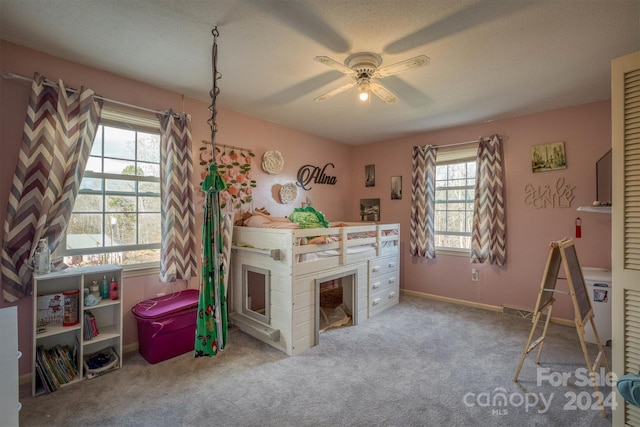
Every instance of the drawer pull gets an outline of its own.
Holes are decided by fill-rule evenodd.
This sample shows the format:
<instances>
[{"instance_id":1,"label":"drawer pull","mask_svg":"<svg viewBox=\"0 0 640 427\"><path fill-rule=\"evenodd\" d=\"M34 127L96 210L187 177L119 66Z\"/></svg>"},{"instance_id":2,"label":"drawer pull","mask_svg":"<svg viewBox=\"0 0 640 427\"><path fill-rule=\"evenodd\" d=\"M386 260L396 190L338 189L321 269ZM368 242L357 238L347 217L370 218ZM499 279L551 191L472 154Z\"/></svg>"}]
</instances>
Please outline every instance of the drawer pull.
<instances>
[{"instance_id":1,"label":"drawer pull","mask_svg":"<svg viewBox=\"0 0 640 427\"><path fill-rule=\"evenodd\" d=\"M377 298L372 301L372 305L374 305L374 306L379 304L380 302L380 298Z\"/></svg>"},{"instance_id":2,"label":"drawer pull","mask_svg":"<svg viewBox=\"0 0 640 427\"><path fill-rule=\"evenodd\" d=\"M388 294L388 298L390 299L395 297L395 292L391 292Z\"/></svg>"},{"instance_id":3,"label":"drawer pull","mask_svg":"<svg viewBox=\"0 0 640 427\"><path fill-rule=\"evenodd\" d=\"M388 279L388 283L394 283L395 281L395 277L390 278Z\"/></svg>"},{"instance_id":4,"label":"drawer pull","mask_svg":"<svg viewBox=\"0 0 640 427\"><path fill-rule=\"evenodd\" d=\"M372 272L378 272L380 270L380 266L376 266L372 267Z\"/></svg>"},{"instance_id":5,"label":"drawer pull","mask_svg":"<svg viewBox=\"0 0 640 427\"><path fill-rule=\"evenodd\" d=\"M395 267L395 263L392 262L388 264L389 269L390 268L394 268Z\"/></svg>"},{"instance_id":6,"label":"drawer pull","mask_svg":"<svg viewBox=\"0 0 640 427\"><path fill-rule=\"evenodd\" d=\"M378 289L380 287L380 283L379 282L375 282L377 283L372 284L372 289Z\"/></svg>"}]
</instances>

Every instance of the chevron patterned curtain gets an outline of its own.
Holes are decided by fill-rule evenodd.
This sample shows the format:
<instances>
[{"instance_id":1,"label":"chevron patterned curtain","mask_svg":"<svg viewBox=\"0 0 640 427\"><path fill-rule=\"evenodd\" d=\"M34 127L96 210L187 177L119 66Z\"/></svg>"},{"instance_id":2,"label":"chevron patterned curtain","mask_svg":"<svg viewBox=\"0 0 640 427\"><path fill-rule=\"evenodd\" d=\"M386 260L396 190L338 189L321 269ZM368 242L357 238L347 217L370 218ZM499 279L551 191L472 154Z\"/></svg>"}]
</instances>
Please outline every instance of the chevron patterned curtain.
<instances>
[{"instance_id":1,"label":"chevron patterned curtain","mask_svg":"<svg viewBox=\"0 0 640 427\"><path fill-rule=\"evenodd\" d=\"M37 72L34 78L24 127L21 147L7 207L7 215L4 226L4 240L2 250L2 283L4 300L11 303L32 293L32 271L30 264L37 242L46 236L51 251L56 249L67 226L84 172L102 111L102 101L95 98L93 91L85 88L68 91L61 80L54 86Z\"/></svg>"},{"instance_id":2,"label":"chevron patterned curtain","mask_svg":"<svg viewBox=\"0 0 640 427\"><path fill-rule=\"evenodd\" d=\"M488 140L480 139L478 150L476 186L472 230L471 253L470 259L472 263L487 263L497 265L504 265L506 258L506 233L504 191L504 180L502 144L498 135L494 135Z\"/></svg>"},{"instance_id":3,"label":"chevron patterned curtain","mask_svg":"<svg viewBox=\"0 0 640 427\"><path fill-rule=\"evenodd\" d=\"M413 147L412 160L412 183L410 229L410 255L432 259L436 257L434 237L435 185L436 153L436 148L432 146Z\"/></svg>"},{"instance_id":4,"label":"chevron patterned curtain","mask_svg":"<svg viewBox=\"0 0 640 427\"><path fill-rule=\"evenodd\" d=\"M177 280L187 280L196 275L195 224L194 199L194 192L191 176L193 171L192 146L190 127L190 118L187 114L175 115L171 109L164 114L160 115L161 131L161 192L162 238L161 245L160 278L161 282L173 282Z\"/></svg>"}]
</instances>

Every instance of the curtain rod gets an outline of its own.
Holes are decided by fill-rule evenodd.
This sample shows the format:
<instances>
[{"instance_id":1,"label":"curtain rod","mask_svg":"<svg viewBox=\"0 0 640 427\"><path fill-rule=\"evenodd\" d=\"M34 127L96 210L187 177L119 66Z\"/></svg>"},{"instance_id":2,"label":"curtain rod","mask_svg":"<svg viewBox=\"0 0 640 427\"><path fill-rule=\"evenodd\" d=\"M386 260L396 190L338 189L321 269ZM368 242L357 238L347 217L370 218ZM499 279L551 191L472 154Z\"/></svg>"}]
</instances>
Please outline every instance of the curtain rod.
<instances>
[{"instance_id":1,"label":"curtain rod","mask_svg":"<svg viewBox=\"0 0 640 427\"><path fill-rule=\"evenodd\" d=\"M107 98L99 95L95 95L95 97L104 101L114 104L143 111L150 113L157 114L165 115L168 114L164 111L159 111L123 102ZM3 70L2 75L3 78L21 80L31 82L34 80L28 77L19 75L7 70ZM45 78L44 84L51 87L58 87L56 84ZM77 94L78 90L74 88L65 88L70 91ZM173 115L177 118L181 117L177 114Z\"/></svg>"},{"instance_id":2,"label":"curtain rod","mask_svg":"<svg viewBox=\"0 0 640 427\"><path fill-rule=\"evenodd\" d=\"M254 151L250 148L241 147L232 145L217 143L216 142L216 147L221 147L235 149L243 151L249 151L253 152ZM208 140L202 140L203 145L204 144L208 144L212 145L212 142Z\"/></svg>"},{"instance_id":3,"label":"curtain rod","mask_svg":"<svg viewBox=\"0 0 640 427\"><path fill-rule=\"evenodd\" d=\"M491 140L492 137L481 137L476 140L462 142L454 143L439 145L434 145L434 147L439 148L444 148L462 145L477 143L481 140L485 142ZM508 139L504 136L500 135L499 136L502 141L506 141Z\"/></svg>"}]
</instances>

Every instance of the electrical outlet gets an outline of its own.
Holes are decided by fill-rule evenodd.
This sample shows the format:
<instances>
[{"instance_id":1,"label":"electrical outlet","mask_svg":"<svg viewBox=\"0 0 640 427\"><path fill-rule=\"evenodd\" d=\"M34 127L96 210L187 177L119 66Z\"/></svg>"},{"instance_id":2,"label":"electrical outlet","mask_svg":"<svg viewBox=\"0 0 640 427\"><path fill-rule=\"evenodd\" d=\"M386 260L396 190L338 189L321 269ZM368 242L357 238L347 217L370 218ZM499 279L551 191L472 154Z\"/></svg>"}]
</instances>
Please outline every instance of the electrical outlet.
<instances>
[{"instance_id":1,"label":"electrical outlet","mask_svg":"<svg viewBox=\"0 0 640 427\"><path fill-rule=\"evenodd\" d=\"M477 282L479 279L479 274L477 270L477 269L473 268L471 274L471 280L475 282Z\"/></svg>"},{"instance_id":2,"label":"electrical outlet","mask_svg":"<svg viewBox=\"0 0 640 427\"><path fill-rule=\"evenodd\" d=\"M160 297L165 295L165 293L163 292L159 292L161 293L157 293L156 296L156 297Z\"/></svg>"}]
</instances>

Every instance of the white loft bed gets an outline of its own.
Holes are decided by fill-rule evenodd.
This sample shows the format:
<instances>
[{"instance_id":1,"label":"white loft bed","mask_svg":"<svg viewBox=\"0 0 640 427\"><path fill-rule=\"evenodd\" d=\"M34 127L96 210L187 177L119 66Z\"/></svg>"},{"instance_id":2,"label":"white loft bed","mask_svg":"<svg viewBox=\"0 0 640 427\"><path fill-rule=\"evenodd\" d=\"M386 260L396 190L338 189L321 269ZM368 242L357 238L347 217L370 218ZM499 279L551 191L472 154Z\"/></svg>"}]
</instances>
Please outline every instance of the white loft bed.
<instances>
[{"instance_id":1,"label":"white loft bed","mask_svg":"<svg viewBox=\"0 0 640 427\"><path fill-rule=\"evenodd\" d=\"M399 256L400 224L343 223L331 223L330 228L295 229L289 228L270 228L234 226L231 267L231 321L242 330L290 355L297 354L316 344L318 339L317 324L317 295L319 283L336 278L348 276L353 278L352 292L353 324L370 317L369 290L370 262L374 260L388 261L397 267ZM258 314L247 309L247 274L265 276L265 307Z\"/></svg>"}]
</instances>

